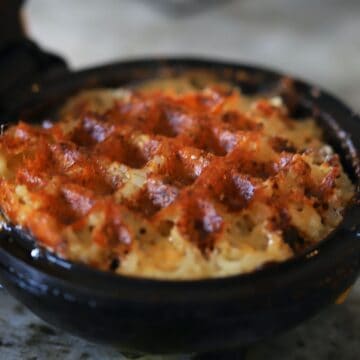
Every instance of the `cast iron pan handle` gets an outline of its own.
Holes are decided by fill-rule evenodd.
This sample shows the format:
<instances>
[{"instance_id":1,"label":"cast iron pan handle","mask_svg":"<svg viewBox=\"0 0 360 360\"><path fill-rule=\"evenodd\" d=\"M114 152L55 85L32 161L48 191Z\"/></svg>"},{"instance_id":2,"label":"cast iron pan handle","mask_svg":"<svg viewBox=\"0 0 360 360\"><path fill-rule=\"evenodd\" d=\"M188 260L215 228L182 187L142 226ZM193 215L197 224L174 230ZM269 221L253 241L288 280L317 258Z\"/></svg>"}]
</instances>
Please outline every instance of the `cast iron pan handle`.
<instances>
[{"instance_id":1,"label":"cast iron pan handle","mask_svg":"<svg viewBox=\"0 0 360 360\"><path fill-rule=\"evenodd\" d=\"M0 3L0 10L2 26L0 36L0 115L5 114L9 111L8 107L9 99L13 98L20 88L24 88L42 77L68 70L64 60L58 56L43 51L32 41L26 37L21 20L21 10L24 0L2 0Z\"/></svg>"}]
</instances>

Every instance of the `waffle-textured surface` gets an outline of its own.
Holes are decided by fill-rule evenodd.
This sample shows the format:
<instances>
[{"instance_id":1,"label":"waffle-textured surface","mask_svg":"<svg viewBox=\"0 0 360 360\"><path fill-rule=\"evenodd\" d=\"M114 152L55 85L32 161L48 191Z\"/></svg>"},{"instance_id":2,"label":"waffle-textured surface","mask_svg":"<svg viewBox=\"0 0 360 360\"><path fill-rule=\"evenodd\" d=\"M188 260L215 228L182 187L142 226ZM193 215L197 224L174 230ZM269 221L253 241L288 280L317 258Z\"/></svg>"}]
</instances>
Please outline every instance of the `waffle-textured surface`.
<instances>
[{"instance_id":1,"label":"waffle-textured surface","mask_svg":"<svg viewBox=\"0 0 360 360\"><path fill-rule=\"evenodd\" d=\"M280 98L247 98L230 85L214 84L200 88L185 79L169 79L132 89L100 89L83 92L68 101L61 111L57 121L46 120L40 125L32 125L21 122L7 129L0 137L0 206L6 218L30 231L41 245L68 259L118 273L146 277L177 279L190 279L221 276L252 271L270 262L284 261L325 237L340 223L344 209L353 196L353 186L341 166L338 155L323 142L321 131L313 119L292 120Z\"/></svg>"}]
</instances>

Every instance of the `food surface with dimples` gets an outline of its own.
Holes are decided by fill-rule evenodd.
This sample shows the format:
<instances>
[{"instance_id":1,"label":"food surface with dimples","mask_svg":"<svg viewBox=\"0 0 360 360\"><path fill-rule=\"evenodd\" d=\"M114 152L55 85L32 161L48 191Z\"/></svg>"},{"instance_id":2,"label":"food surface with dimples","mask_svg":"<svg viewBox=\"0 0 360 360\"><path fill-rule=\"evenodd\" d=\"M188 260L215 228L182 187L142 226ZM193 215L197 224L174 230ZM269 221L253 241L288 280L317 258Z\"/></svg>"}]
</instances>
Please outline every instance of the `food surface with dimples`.
<instances>
[{"instance_id":1,"label":"food surface with dimples","mask_svg":"<svg viewBox=\"0 0 360 360\"><path fill-rule=\"evenodd\" d=\"M353 186L342 168L338 155L323 141L321 130L313 119L293 120L280 98L247 98L235 86L215 82L199 85L184 77L148 82L138 87L125 89L97 89L85 91L70 99L61 110L56 121L46 120L40 126L21 122L8 128L0 137L0 207L6 219L27 229L40 244L63 258L120 274L154 278L179 279L193 279L231 275L253 271L267 263L284 261L323 239L342 221L344 209L354 195Z\"/></svg>"}]
</instances>

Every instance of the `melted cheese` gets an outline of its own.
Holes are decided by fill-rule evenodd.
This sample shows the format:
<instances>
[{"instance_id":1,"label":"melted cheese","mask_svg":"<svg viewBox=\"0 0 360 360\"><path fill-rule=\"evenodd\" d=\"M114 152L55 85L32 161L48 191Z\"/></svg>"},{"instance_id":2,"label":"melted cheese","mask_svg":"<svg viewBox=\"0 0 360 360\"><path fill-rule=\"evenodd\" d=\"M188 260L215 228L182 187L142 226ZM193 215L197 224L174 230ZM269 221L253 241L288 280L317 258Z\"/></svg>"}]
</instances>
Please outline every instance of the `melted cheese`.
<instances>
[{"instance_id":1,"label":"melted cheese","mask_svg":"<svg viewBox=\"0 0 360 360\"><path fill-rule=\"evenodd\" d=\"M58 122L46 121L41 127L20 122L9 128L0 138L0 207L11 221L31 231L41 245L67 259L84 263L97 268L127 275L156 278L185 279L225 276L253 271L269 262L284 261L321 240L341 222L344 209L353 196L353 186L342 168L338 157L322 139L321 131L313 119L293 120L280 98L247 98L229 85L210 83L195 86L185 79L147 82L141 89L97 89L84 92L69 100L60 112Z\"/></svg>"}]
</instances>

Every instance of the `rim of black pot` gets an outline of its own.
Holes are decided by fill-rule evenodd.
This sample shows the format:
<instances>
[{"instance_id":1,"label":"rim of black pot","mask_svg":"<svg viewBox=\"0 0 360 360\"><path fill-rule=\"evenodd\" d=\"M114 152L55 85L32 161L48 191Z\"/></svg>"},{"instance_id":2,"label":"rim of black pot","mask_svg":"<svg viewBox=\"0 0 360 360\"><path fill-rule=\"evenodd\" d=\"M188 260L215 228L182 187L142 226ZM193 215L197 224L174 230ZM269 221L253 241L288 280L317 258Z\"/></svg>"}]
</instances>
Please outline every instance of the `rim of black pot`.
<instances>
[{"instance_id":1,"label":"rim of black pot","mask_svg":"<svg viewBox=\"0 0 360 360\"><path fill-rule=\"evenodd\" d=\"M94 290L95 284L105 283L114 287L142 287L143 291L156 289L185 289L191 292L204 290L247 286L272 279L278 282L317 266L326 268L326 256L333 254L346 245L346 241L338 240L341 236L352 240L356 239L360 242L359 216L360 204L360 162L359 157L360 129L360 117L349 109L342 101L320 88L293 77L289 77L294 81L298 95L301 97L301 106L317 110L319 115L329 117L324 120L336 136L342 147L341 154L350 164L351 177L356 187L354 203L347 209L342 223L326 238L309 248L303 253L282 262L272 264L249 273L214 278L179 280L156 279L115 274L94 269L88 266L62 259L52 252L35 246L32 238L17 228L8 225L3 232L6 239L2 239L2 250L34 270L53 280L72 284L78 288ZM245 92L268 92L278 87L280 81L288 76L263 67L208 59L183 57L185 58L157 58L129 60L64 74L58 77L37 82L25 90L25 97L31 97L22 106L26 108L37 106L61 93L68 94L70 86L71 91L98 86L119 86L119 78L125 80L130 77L132 82L153 76L158 71L162 72L166 70L186 71L190 69L203 69L207 71L224 72L224 71L245 72L243 85L248 86ZM359 136L351 139L348 128L344 129L342 120L339 124L329 112L336 111L336 117L340 116L349 123L345 127L354 126L355 131ZM262 83L246 83L246 74L264 79ZM237 83L242 89L242 79ZM119 74L120 69L123 73L126 69L124 75Z\"/></svg>"}]
</instances>

